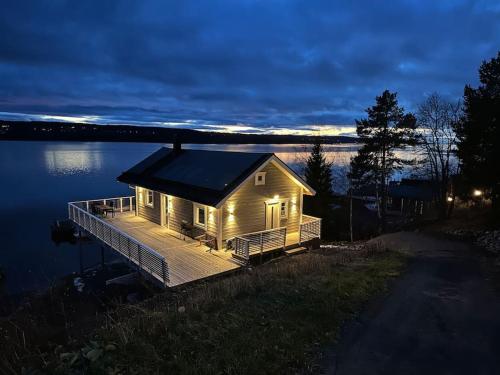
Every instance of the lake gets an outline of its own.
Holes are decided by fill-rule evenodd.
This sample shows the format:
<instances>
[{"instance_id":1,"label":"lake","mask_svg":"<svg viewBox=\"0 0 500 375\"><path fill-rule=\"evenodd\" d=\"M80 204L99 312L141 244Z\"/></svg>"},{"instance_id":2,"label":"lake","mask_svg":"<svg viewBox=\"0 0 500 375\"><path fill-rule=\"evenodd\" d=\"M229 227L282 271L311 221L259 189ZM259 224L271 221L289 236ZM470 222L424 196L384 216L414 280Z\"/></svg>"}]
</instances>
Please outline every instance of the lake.
<instances>
[{"instance_id":1,"label":"lake","mask_svg":"<svg viewBox=\"0 0 500 375\"><path fill-rule=\"evenodd\" d=\"M131 191L126 185L116 181L116 176L160 147L158 143L53 142L0 141L1 204L0 223L0 266L6 277L0 285L0 294L14 294L46 288L63 276L79 271L81 266L88 267L98 264L102 258L99 244L93 241L82 246L67 243L55 244L51 239L50 227L54 219L67 219L67 202L72 201L130 195ZM302 164L309 154L305 145L183 145L184 148L249 152L273 152L298 172L302 172ZM325 145L328 157L334 161L334 172L339 175L360 146L351 144ZM108 250L105 254L107 261L117 259L117 255ZM337 190L343 190L339 179Z\"/></svg>"}]
</instances>

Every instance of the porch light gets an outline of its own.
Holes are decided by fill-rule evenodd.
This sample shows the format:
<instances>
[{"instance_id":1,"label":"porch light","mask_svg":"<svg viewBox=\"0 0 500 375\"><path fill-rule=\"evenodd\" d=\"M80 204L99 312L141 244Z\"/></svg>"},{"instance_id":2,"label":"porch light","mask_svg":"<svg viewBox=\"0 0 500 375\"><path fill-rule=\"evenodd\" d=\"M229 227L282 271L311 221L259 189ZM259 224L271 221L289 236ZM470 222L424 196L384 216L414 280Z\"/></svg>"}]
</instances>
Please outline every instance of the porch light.
<instances>
[{"instance_id":1,"label":"porch light","mask_svg":"<svg viewBox=\"0 0 500 375\"><path fill-rule=\"evenodd\" d=\"M483 192L481 190L477 189L476 188L473 192L473 196L478 197L482 196L483 194Z\"/></svg>"},{"instance_id":2,"label":"porch light","mask_svg":"<svg viewBox=\"0 0 500 375\"><path fill-rule=\"evenodd\" d=\"M229 221L233 221L234 219L234 205L230 205L229 207L228 205L228 219Z\"/></svg>"}]
</instances>

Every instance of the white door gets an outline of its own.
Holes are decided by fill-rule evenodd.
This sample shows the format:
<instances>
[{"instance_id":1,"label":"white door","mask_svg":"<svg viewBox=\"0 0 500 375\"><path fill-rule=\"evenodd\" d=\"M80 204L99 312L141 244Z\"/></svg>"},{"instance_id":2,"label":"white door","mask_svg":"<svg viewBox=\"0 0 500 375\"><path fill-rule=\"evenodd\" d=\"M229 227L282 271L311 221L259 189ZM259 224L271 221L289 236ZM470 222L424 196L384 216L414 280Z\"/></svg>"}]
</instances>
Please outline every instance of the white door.
<instances>
[{"instance_id":1,"label":"white door","mask_svg":"<svg viewBox=\"0 0 500 375\"><path fill-rule=\"evenodd\" d=\"M266 229L270 229L279 228L280 226L280 212L279 210L280 206L278 202L274 203L266 203Z\"/></svg>"}]
</instances>

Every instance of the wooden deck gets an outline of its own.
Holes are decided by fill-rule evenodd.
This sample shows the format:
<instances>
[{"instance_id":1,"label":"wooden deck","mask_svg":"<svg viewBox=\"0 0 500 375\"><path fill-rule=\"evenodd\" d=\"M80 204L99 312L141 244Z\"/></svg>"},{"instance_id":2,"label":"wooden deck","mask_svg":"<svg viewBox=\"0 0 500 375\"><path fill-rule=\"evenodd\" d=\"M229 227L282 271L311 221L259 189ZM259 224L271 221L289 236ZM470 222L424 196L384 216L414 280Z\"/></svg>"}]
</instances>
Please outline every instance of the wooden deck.
<instances>
[{"instance_id":1,"label":"wooden deck","mask_svg":"<svg viewBox=\"0 0 500 375\"><path fill-rule=\"evenodd\" d=\"M107 216L104 220L164 256L168 265L169 273L169 281L167 286L174 287L186 283L237 270L241 267L232 260L231 253L220 250L213 250L210 254L207 247L194 240L137 216L133 212L117 213L114 218Z\"/></svg>"}]
</instances>

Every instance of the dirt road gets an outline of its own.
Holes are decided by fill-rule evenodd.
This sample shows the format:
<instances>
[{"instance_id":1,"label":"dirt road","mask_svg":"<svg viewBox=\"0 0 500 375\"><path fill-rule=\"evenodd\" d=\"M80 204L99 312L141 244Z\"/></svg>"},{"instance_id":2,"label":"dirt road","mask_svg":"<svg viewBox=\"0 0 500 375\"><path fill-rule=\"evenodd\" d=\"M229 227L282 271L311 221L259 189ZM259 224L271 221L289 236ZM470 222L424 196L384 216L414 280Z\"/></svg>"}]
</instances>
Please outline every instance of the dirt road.
<instances>
[{"instance_id":1,"label":"dirt road","mask_svg":"<svg viewBox=\"0 0 500 375\"><path fill-rule=\"evenodd\" d=\"M382 236L377 239L392 248L404 249L413 255L406 272L393 286L389 295L376 301L357 319L346 326L337 346L326 351L323 365L325 374L500 374L500 296L497 289L493 288L489 267L484 267L485 260L477 250L472 249L466 244L424 233L403 232Z\"/></svg>"}]
</instances>

